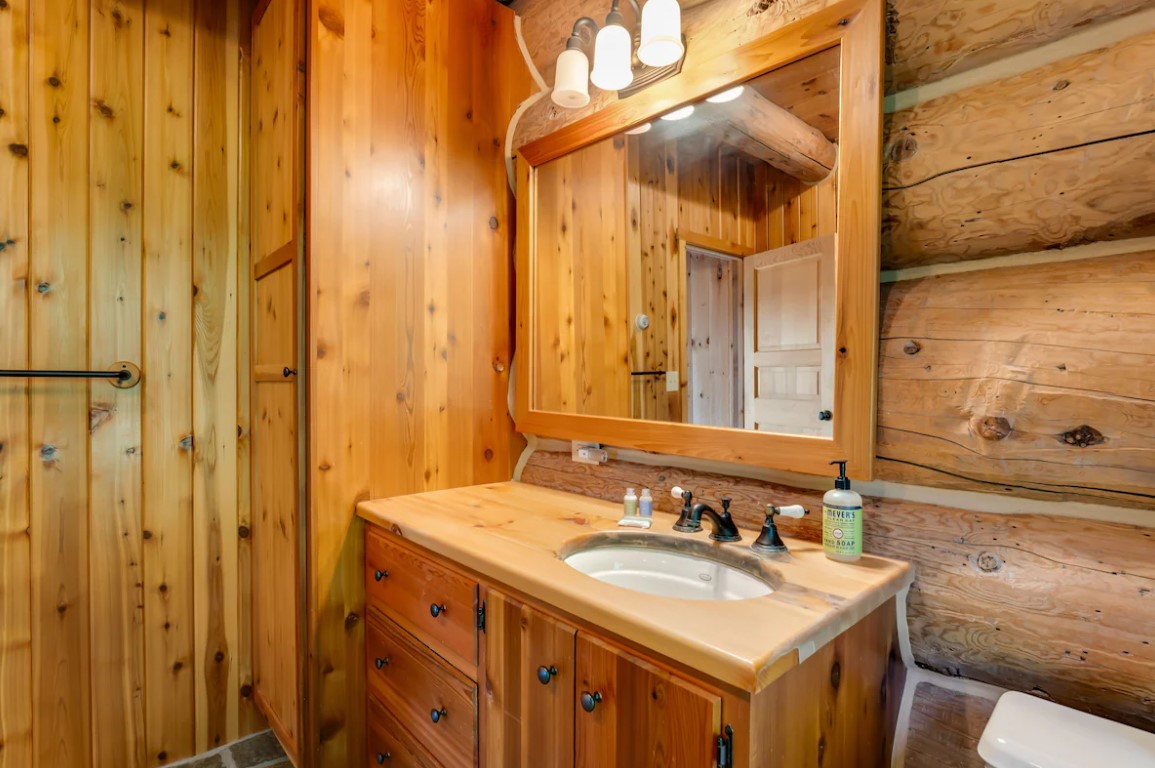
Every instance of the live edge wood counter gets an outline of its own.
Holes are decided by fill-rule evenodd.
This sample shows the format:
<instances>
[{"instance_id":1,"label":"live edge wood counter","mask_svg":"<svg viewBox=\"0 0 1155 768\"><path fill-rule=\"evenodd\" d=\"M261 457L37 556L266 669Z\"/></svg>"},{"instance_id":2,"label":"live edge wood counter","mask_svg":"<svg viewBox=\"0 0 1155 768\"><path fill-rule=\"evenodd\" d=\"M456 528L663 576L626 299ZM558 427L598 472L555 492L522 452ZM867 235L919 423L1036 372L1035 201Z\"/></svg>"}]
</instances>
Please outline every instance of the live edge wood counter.
<instances>
[{"instance_id":1,"label":"live edge wood counter","mask_svg":"<svg viewBox=\"0 0 1155 768\"><path fill-rule=\"evenodd\" d=\"M361 503L366 526L367 654L370 730L368 765L506 768L673 768L789 766L793 768L883 768L889 764L904 672L897 641L896 593L912 579L909 565L872 556L850 565L829 562L814 545L792 540L792 553L762 560L747 549L756 534L746 530L741 544L717 545L706 536L673 533L674 515L657 514L651 531L618 528L615 504L528 485L503 483ZM599 582L570 568L560 558L578 543L603 543L614 536L644 542L661 539L679 549L696 549L760 574L775 587L770 596L734 602L703 602L644 595Z\"/></svg>"},{"instance_id":2,"label":"live edge wood counter","mask_svg":"<svg viewBox=\"0 0 1155 768\"><path fill-rule=\"evenodd\" d=\"M656 597L602 583L567 566L557 554L569 540L594 532L634 530L617 527L621 507L603 501L511 481L365 502L358 507L361 518L492 580L703 675L754 694L879 608L910 583L913 575L909 563L866 555L856 564L836 563L825 558L820 545L789 539L790 555L768 558L767 564L780 575L781 585L767 597L737 601L697 601ZM672 531L675 516L656 513L650 533L689 537ZM758 533L744 530L742 543L715 546L747 549ZM691 536L707 539L706 531Z\"/></svg>"}]
</instances>

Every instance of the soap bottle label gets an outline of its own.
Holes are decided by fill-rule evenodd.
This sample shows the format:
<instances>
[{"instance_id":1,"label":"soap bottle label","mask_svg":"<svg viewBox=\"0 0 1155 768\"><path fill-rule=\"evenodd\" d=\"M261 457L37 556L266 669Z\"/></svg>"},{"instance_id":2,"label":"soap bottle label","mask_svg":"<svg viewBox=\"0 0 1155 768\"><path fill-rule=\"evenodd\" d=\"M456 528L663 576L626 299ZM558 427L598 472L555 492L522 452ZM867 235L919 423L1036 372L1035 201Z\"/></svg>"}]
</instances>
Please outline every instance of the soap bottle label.
<instances>
[{"instance_id":1,"label":"soap bottle label","mask_svg":"<svg viewBox=\"0 0 1155 768\"><path fill-rule=\"evenodd\" d=\"M823 509L823 544L826 552L836 555L856 556L861 554L862 532L862 508L824 504Z\"/></svg>"}]
</instances>

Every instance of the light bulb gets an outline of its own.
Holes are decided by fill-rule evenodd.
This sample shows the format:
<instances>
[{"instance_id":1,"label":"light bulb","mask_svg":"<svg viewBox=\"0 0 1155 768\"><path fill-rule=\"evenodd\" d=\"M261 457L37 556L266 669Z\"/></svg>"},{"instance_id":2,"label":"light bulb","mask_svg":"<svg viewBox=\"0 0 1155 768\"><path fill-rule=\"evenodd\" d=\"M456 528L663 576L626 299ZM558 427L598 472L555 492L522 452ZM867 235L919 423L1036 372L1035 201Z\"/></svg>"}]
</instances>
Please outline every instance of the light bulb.
<instances>
[{"instance_id":1,"label":"light bulb","mask_svg":"<svg viewBox=\"0 0 1155 768\"><path fill-rule=\"evenodd\" d=\"M672 121L676 121L684 119L690 116L694 113L695 109L694 105L688 105L661 116L661 120Z\"/></svg>"},{"instance_id":2,"label":"light bulb","mask_svg":"<svg viewBox=\"0 0 1155 768\"><path fill-rule=\"evenodd\" d=\"M575 48L567 48L558 56L555 74L555 84L551 97L554 103L564 108L571 109L585 107L590 101L588 85L589 81L589 62L584 52Z\"/></svg>"},{"instance_id":3,"label":"light bulb","mask_svg":"<svg viewBox=\"0 0 1155 768\"><path fill-rule=\"evenodd\" d=\"M739 85L737 86L709 97L706 100L711 103L721 104L730 102L739 98L742 94L745 86Z\"/></svg>"},{"instance_id":4,"label":"light bulb","mask_svg":"<svg viewBox=\"0 0 1155 768\"><path fill-rule=\"evenodd\" d=\"M685 50L682 42L681 29L681 11L678 0L648 0L642 10L641 35L638 57L645 64L652 67L663 67L673 64L683 57Z\"/></svg>"},{"instance_id":5,"label":"light bulb","mask_svg":"<svg viewBox=\"0 0 1155 768\"><path fill-rule=\"evenodd\" d=\"M611 23L606 25L598 32L595 43L594 67L589 79L599 88L608 91L616 91L627 87L633 82L633 73L631 65L632 41L630 34L623 26Z\"/></svg>"}]
</instances>

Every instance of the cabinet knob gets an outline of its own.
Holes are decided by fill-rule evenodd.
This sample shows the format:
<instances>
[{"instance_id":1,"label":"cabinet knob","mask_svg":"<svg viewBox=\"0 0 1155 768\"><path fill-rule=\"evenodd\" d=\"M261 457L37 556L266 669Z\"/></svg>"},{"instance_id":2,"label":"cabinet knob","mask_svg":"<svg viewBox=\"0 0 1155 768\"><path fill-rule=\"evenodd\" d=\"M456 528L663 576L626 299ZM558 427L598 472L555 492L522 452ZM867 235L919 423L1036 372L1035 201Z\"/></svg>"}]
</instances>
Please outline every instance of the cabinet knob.
<instances>
[{"instance_id":1,"label":"cabinet knob","mask_svg":"<svg viewBox=\"0 0 1155 768\"><path fill-rule=\"evenodd\" d=\"M443 708L431 710L431 721L435 724L439 723L443 719L447 717L447 711L445 707L441 707Z\"/></svg>"},{"instance_id":2,"label":"cabinet knob","mask_svg":"<svg viewBox=\"0 0 1155 768\"><path fill-rule=\"evenodd\" d=\"M601 693L597 691L591 692L586 691L581 694L580 703L583 710L588 713L593 712L597 705L602 702L603 698Z\"/></svg>"},{"instance_id":3,"label":"cabinet knob","mask_svg":"<svg viewBox=\"0 0 1155 768\"><path fill-rule=\"evenodd\" d=\"M380 582L385 578L389 577L389 571L382 569L378 569L374 571L374 577L375 581Z\"/></svg>"},{"instance_id":4,"label":"cabinet knob","mask_svg":"<svg viewBox=\"0 0 1155 768\"><path fill-rule=\"evenodd\" d=\"M391 759L391 754L387 752L381 753L376 753L376 762L380 765Z\"/></svg>"},{"instance_id":5,"label":"cabinet knob","mask_svg":"<svg viewBox=\"0 0 1155 768\"><path fill-rule=\"evenodd\" d=\"M555 665L547 667L543 665L538 668L537 673L537 678L542 685L548 685L553 677L559 673Z\"/></svg>"},{"instance_id":6,"label":"cabinet knob","mask_svg":"<svg viewBox=\"0 0 1155 768\"><path fill-rule=\"evenodd\" d=\"M832 411L828 410L819 411L818 418L821 421L831 421L833 417Z\"/></svg>"},{"instance_id":7,"label":"cabinet knob","mask_svg":"<svg viewBox=\"0 0 1155 768\"><path fill-rule=\"evenodd\" d=\"M447 607L443 604L437 604L435 603L430 605L430 612L433 617L437 618L447 612Z\"/></svg>"},{"instance_id":8,"label":"cabinet knob","mask_svg":"<svg viewBox=\"0 0 1155 768\"><path fill-rule=\"evenodd\" d=\"M291 376L296 376L298 372L296 369L292 369L285 365L282 372L284 378L288 378Z\"/></svg>"},{"instance_id":9,"label":"cabinet knob","mask_svg":"<svg viewBox=\"0 0 1155 768\"><path fill-rule=\"evenodd\" d=\"M382 658L380 657L375 659L375 665L376 669L381 670L385 666L390 665L390 659L387 657Z\"/></svg>"}]
</instances>

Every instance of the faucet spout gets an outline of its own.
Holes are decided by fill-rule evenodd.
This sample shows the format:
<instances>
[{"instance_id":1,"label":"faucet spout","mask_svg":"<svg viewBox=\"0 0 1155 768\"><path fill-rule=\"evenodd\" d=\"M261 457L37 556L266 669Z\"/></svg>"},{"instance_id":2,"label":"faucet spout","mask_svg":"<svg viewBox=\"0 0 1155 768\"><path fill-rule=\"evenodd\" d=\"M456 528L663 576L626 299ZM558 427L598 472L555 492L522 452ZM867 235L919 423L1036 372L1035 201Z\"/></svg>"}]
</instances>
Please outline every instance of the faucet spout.
<instances>
[{"instance_id":1,"label":"faucet spout","mask_svg":"<svg viewBox=\"0 0 1155 768\"><path fill-rule=\"evenodd\" d=\"M712 540L723 542L736 542L742 540L729 511L730 499L725 497L722 501L722 511L718 512L707 504L699 502L689 509L688 516L684 508L683 516L674 527L677 531L688 532L696 532L701 530L701 521L703 517L710 521L712 529L710 536Z\"/></svg>"}]
</instances>

